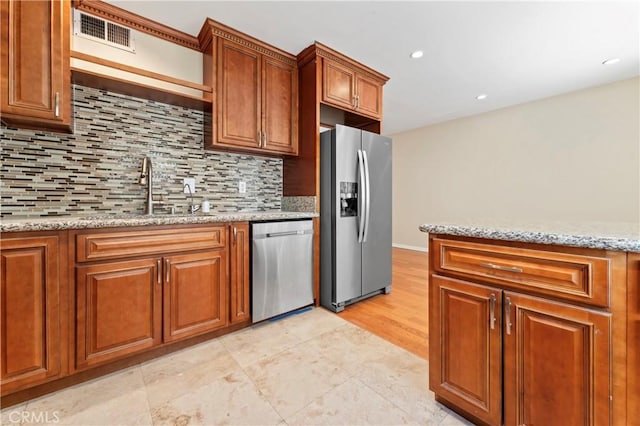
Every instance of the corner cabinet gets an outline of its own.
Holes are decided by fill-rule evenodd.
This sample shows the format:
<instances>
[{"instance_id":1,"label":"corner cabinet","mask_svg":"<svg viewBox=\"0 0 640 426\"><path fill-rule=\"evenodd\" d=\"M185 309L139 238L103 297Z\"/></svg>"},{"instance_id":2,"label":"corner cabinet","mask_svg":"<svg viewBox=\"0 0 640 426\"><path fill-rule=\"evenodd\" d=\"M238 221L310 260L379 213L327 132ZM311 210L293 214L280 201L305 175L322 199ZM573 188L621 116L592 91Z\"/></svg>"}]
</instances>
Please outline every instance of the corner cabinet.
<instances>
[{"instance_id":1,"label":"corner cabinet","mask_svg":"<svg viewBox=\"0 0 640 426\"><path fill-rule=\"evenodd\" d=\"M625 386L625 365L618 360L626 349L614 345L614 335L624 331L626 300L610 293L614 285L624 287L625 253L487 241L430 234L430 311L429 315L430 337L430 388L436 395L436 399L477 421L491 425L567 424L576 425L599 425L618 424L626 415L622 409L626 402ZM626 347L625 341L615 343Z\"/></svg>"},{"instance_id":2,"label":"corner cabinet","mask_svg":"<svg viewBox=\"0 0 640 426\"><path fill-rule=\"evenodd\" d=\"M0 351L2 362L0 381L3 396L16 390L41 384L61 376L66 372L64 321L67 309L64 274L65 257L64 253L66 246L58 233L33 233L23 236L3 235L0 244L2 298L0 319L1 339L2 345Z\"/></svg>"},{"instance_id":3,"label":"corner cabinet","mask_svg":"<svg viewBox=\"0 0 640 426\"><path fill-rule=\"evenodd\" d=\"M4 0L0 2L1 14L1 91L0 118L9 125L20 127L69 131L71 122L70 43L70 0L34 1Z\"/></svg>"},{"instance_id":4,"label":"corner cabinet","mask_svg":"<svg viewBox=\"0 0 640 426\"><path fill-rule=\"evenodd\" d=\"M207 20L199 36L204 56L204 80L212 84L216 88L215 100L210 119L206 124L209 128L205 133L205 149L224 149L270 155L298 155L298 72L295 57L289 54L211 20Z\"/></svg>"}]
</instances>

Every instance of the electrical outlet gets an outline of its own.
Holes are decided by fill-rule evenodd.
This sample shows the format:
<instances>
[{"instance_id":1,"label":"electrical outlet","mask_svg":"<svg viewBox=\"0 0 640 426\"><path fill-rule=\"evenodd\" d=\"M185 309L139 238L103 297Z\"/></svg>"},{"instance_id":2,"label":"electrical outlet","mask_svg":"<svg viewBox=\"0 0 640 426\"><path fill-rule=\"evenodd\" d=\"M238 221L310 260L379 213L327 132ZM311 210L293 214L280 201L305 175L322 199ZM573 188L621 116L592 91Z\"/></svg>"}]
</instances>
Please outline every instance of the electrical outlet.
<instances>
[{"instance_id":1,"label":"electrical outlet","mask_svg":"<svg viewBox=\"0 0 640 426\"><path fill-rule=\"evenodd\" d=\"M186 195L187 194L191 193L192 194L196 192L195 183L195 178L184 178L183 181L183 191Z\"/></svg>"},{"instance_id":2,"label":"electrical outlet","mask_svg":"<svg viewBox=\"0 0 640 426\"><path fill-rule=\"evenodd\" d=\"M246 182L244 181L239 181L239 185L238 187L239 193L246 193Z\"/></svg>"}]
</instances>

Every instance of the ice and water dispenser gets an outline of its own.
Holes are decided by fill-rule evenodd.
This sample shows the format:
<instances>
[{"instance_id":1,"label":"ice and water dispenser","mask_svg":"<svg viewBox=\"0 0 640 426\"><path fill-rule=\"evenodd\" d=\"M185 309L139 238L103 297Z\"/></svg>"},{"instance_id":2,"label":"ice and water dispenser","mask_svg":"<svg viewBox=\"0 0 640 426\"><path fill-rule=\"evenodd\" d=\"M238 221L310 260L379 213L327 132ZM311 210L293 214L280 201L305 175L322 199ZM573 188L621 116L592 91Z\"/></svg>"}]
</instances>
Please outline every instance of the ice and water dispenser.
<instances>
[{"instance_id":1,"label":"ice and water dispenser","mask_svg":"<svg viewBox=\"0 0 640 426\"><path fill-rule=\"evenodd\" d=\"M357 216L358 214L357 183L353 182L340 182L340 204L341 202L340 215L342 217Z\"/></svg>"}]
</instances>

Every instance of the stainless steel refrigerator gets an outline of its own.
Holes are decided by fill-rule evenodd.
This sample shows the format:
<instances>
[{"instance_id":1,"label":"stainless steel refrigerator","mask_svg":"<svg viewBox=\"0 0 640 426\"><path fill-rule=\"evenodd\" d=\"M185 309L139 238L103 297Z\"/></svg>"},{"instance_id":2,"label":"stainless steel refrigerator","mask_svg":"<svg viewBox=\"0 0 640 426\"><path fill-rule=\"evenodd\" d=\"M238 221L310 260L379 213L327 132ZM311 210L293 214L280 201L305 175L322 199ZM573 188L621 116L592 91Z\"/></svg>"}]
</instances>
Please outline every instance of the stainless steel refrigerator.
<instances>
[{"instance_id":1,"label":"stainless steel refrigerator","mask_svg":"<svg viewBox=\"0 0 640 426\"><path fill-rule=\"evenodd\" d=\"M323 306L335 312L342 311L346 305L379 293L389 293L391 288L392 162L392 139L380 135L337 124L333 130L322 132L320 139L320 231L321 235L320 276L321 281L320 298Z\"/></svg>"}]
</instances>

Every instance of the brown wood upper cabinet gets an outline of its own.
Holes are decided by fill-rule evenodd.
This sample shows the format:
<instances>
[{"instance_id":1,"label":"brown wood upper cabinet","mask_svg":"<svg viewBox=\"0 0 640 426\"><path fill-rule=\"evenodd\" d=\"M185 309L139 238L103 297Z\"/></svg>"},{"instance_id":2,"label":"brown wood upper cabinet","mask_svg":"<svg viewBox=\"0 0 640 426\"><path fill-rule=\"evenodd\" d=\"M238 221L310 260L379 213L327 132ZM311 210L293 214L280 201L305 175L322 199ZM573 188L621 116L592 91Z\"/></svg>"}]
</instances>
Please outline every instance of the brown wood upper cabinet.
<instances>
[{"instance_id":1,"label":"brown wood upper cabinet","mask_svg":"<svg viewBox=\"0 0 640 426\"><path fill-rule=\"evenodd\" d=\"M348 110L378 120L382 120L382 89L386 80L380 80L368 75L352 66L348 66L346 61L335 60L324 57L322 71L323 75L322 102L339 108Z\"/></svg>"},{"instance_id":2,"label":"brown wood upper cabinet","mask_svg":"<svg viewBox=\"0 0 640 426\"><path fill-rule=\"evenodd\" d=\"M216 88L215 100L210 119L206 125L211 128L205 132L205 147L211 149L224 149L265 154L288 155L298 155L298 72L295 57L285 52L209 19L202 28L199 37L204 55L204 82Z\"/></svg>"},{"instance_id":3,"label":"brown wood upper cabinet","mask_svg":"<svg viewBox=\"0 0 640 426\"><path fill-rule=\"evenodd\" d=\"M31 1L7 0L0 2L1 18L1 93L0 116L7 124L21 127L70 131L71 115L70 54L70 0Z\"/></svg>"},{"instance_id":4,"label":"brown wood upper cabinet","mask_svg":"<svg viewBox=\"0 0 640 426\"><path fill-rule=\"evenodd\" d=\"M55 233L33 233L23 237L3 235L0 244L2 298L0 319L2 364L0 380L3 395L19 389L36 385L57 378L65 372L63 328L63 320L67 307L61 286L64 282L60 275L64 269L64 248L60 246L60 236Z\"/></svg>"}]
</instances>

